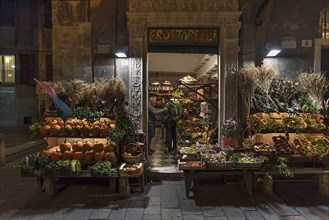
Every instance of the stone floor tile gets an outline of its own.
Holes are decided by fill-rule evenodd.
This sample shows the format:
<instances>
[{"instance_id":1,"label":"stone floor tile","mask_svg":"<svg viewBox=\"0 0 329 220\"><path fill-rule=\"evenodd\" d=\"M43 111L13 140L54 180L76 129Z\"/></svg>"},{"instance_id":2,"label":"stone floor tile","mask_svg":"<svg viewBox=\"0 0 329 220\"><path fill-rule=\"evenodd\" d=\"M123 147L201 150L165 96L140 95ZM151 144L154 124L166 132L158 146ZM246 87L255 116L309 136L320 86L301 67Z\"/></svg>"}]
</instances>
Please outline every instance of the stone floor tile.
<instances>
[{"instance_id":1,"label":"stone floor tile","mask_svg":"<svg viewBox=\"0 0 329 220\"><path fill-rule=\"evenodd\" d=\"M147 206L144 210L144 216L145 214L154 215L160 215L161 213L161 209L159 205L157 204L153 205L151 205Z\"/></svg>"},{"instance_id":2,"label":"stone floor tile","mask_svg":"<svg viewBox=\"0 0 329 220\"><path fill-rule=\"evenodd\" d=\"M83 219L89 220L89 216L92 214L93 210L94 209L82 209L78 208L80 209L73 209L69 212L67 214L67 219L70 220L75 220L79 219L80 220L85 220Z\"/></svg>"},{"instance_id":3,"label":"stone floor tile","mask_svg":"<svg viewBox=\"0 0 329 220\"><path fill-rule=\"evenodd\" d=\"M220 207L212 206L203 206L202 208L201 206L204 215L205 217L209 217L224 216L224 212L223 211Z\"/></svg>"},{"instance_id":4,"label":"stone floor tile","mask_svg":"<svg viewBox=\"0 0 329 220\"><path fill-rule=\"evenodd\" d=\"M125 219L125 217L127 209L125 208L123 209L111 210L110 214L108 218L110 220L121 220Z\"/></svg>"},{"instance_id":5,"label":"stone floor tile","mask_svg":"<svg viewBox=\"0 0 329 220\"><path fill-rule=\"evenodd\" d=\"M243 214L242 209L241 211L238 207L228 206L222 206L223 210L225 214L229 219L233 219L238 220L246 219L246 218Z\"/></svg>"},{"instance_id":6,"label":"stone floor tile","mask_svg":"<svg viewBox=\"0 0 329 220\"><path fill-rule=\"evenodd\" d=\"M256 207L252 206L239 206L239 208L243 211L256 211L257 210Z\"/></svg>"},{"instance_id":7,"label":"stone floor tile","mask_svg":"<svg viewBox=\"0 0 329 220\"><path fill-rule=\"evenodd\" d=\"M147 196L152 197L160 197L161 195L161 185L159 184L152 184L150 191L147 193Z\"/></svg>"},{"instance_id":8,"label":"stone floor tile","mask_svg":"<svg viewBox=\"0 0 329 220\"><path fill-rule=\"evenodd\" d=\"M219 216L215 217L205 217L205 220L227 220L229 219L225 216Z\"/></svg>"},{"instance_id":9,"label":"stone floor tile","mask_svg":"<svg viewBox=\"0 0 329 220\"><path fill-rule=\"evenodd\" d=\"M253 220L265 220L264 216L258 211L256 210L245 210L247 211L243 211L243 214L248 218L246 219Z\"/></svg>"},{"instance_id":10,"label":"stone floor tile","mask_svg":"<svg viewBox=\"0 0 329 220\"><path fill-rule=\"evenodd\" d=\"M318 215L327 220L329 219L329 205L325 206L314 206L309 208L311 209Z\"/></svg>"},{"instance_id":11,"label":"stone floor tile","mask_svg":"<svg viewBox=\"0 0 329 220\"><path fill-rule=\"evenodd\" d=\"M176 190L176 189L169 185L164 185L162 186L161 195L161 207L164 208L177 208L179 207L178 196Z\"/></svg>"},{"instance_id":12,"label":"stone floor tile","mask_svg":"<svg viewBox=\"0 0 329 220\"><path fill-rule=\"evenodd\" d=\"M183 218L182 213L180 209L171 209L163 208L162 211L161 215L161 219L166 220L168 219L173 220L182 220Z\"/></svg>"},{"instance_id":13,"label":"stone floor tile","mask_svg":"<svg viewBox=\"0 0 329 220\"><path fill-rule=\"evenodd\" d=\"M149 205L154 204L160 204L161 200L161 198L159 197L149 197L149 202L148 203Z\"/></svg>"},{"instance_id":14,"label":"stone floor tile","mask_svg":"<svg viewBox=\"0 0 329 220\"><path fill-rule=\"evenodd\" d=\"M186 220L204 220L204 216L202 215L187 214L185 214L187 215L183 214L183 219Z\"/></svg>"},{"instance_id":15,"label":"stone floor tile","mask_svg":"<svg viewBox=\"0 0 329 220\"><path fill-rule=\"evenodd\" d=\"M281 202L272 201L268 201L268 204L271 208L272 209L281 216L296 216L300 214L294 209L293 208L286 205Z\"/></svg>"},{"instance_id":16,"label":"stone floor tile","mask_svg":"<svg viewBox=\"0 0 329 220\"><path fill-rule=\"evenodd\" d=\"M150 214L145 214L143 220L161 220L161 215L159 214L160 215Z\"/></svg>"},{"instance_id":17,"label":"stone floor tile","mask_svg":"<svg viewBox=\"0 0 329 220\"><path fill-rule=\"evenodd\" d=\"M280 216L271 209L266 203L261 203L263 204L258 204L256 207L259 212L266 218L264 219L271 220L279 220L280 218Z\"/></svg>"},{"instance_id":18,"label":"stone floor tile","mask_svg":"<svg viewBox=\"0 0 329 220\"><path fill-rule=\"evenodd\" d=\"M146 207L147 200L146 202L145 198L144 200L130 200L128 207L129 208L140 208L142 209Z\"/></svg>"},{"instance_id":19,"label":"stone floor tile","mask_svg":"<svg viewBox=\"0 0 329 220\"><path fill-rule=\"evenodd\" d=\"M184 215L187 214L192 214L197 215L202 214L202 212L201 207L196 205L194 200L190 200L189 199L185 200L181 200L181 206L182 212Z\"/></svg>"},{"instance_id":20,"label":"stone floor tile","mask_svg":"<svg viewBox=\"0 0 329 220\"><path fill-rule=\"evenodd\" d=\"M303 216L308 219L317 220L324 219L321 217L315 212L311 209L307 207L296 207L295 209ZM329 212L328 210L327 217L329 220ZM328 203L329 205L329 201L328 199Z\"/></svg>"},{"instance_id":21,"label":"stone floor tile","mask_svg":"<svg viewBox=\"0 0 329 220\"><path fill-rule=\"evenodd\" d=\"M48 220L52 220L67 219L67 216L71 209L67 208L63 208L59 209L52 214L48 219Z\"/></svg>"},{"instance_id":22,"label":"stone floor tile","mask_svg":"<svg viewBox=\"0 0 329 220\"><path fill-rule=\"evenodd\" d=\"M144 212L144 208L128 208L126 214L125 219L129 219L136 220L143 219Z\"/></svg>"},{"instance_id":23,"label":"stone floor tile","mask_svg":"<svg viewBox=\"0 0 329 220\"><path fill-rule=\"evenodd\" d=\"M284 220L308 220L306 218L300 215L296 216L282 216L281 219ZM313 220L312 218L311 220Z\"/></svg>"},{"instance_id":24,"label":"stone floor tile","mask_svg":"<svg viewBox=\"0 0 329 220\"><path fill-rule=\"evenodd\" d=\"M177 188L177 192L179 199L179 200L183 200L187 199L185 189L185 185L178 185Z\"/></svg>"},{"instance_id":25,"label":"stone floor tile","mask_svg":"<svg viewBox=\"0 0 329 220\"><path fill-rule=\"evenodd\" d=\"M96 220L107 219L109 217L111 210L112 209L108 208L106 209L94 209L92 213L89 218L91 220L95 219Z\"/></svg>"}]
</instances>

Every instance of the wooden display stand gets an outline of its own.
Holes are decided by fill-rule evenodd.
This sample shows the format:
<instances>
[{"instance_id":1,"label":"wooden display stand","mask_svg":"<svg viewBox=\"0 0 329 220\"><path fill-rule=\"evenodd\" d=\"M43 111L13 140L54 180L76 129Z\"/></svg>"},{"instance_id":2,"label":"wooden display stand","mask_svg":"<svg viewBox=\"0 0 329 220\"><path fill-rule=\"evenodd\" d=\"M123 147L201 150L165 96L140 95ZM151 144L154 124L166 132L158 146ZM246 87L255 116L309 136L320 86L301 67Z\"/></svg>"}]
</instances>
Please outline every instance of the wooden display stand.
<instances>
[{"instance_id":1,"label":"wooden display stand","mask_svg":"<svg viewBox=\"0 0 329 220\"><path fill-rule=\"evenodd\" d=\"M48 171L45 166L42 170L45 172L33 173L29 176L37 176L37 184L38 190L45 193L50 196L53 196L57 194L58 188L57 184L59 179L72 178L101 178L109 180L109 193L113 196L119 198L126 198L130 197L130 191L129 178L138 178L139 184L142 192L144 189L144 164L142 164L141 171L138 175L120 175L118 167L117 171L110 174L106 174L98 173L93 171L82 169L77 172L72 173L70 169L63 171L55 172L53 173L50 167ZM92 136L92 134L86 137L84 136L62 136L58 134L57 136L48 136L44 137L45 140L50 148L54 146L58 146L66 141L72 143L80 141L81 142L101 143L105 144L107 142L106 137L102 136ZM117 156L116 160L119 160L119 154L121 153L118 145L116 150L114 150ZM87 161L79 159L80 163L88 166L92 164ZM144 134L137 134L142 137L142 141L144 141ZM95 157L92 162L95 163ZM142 145L141 149L145 150Z\"/></svg>"},{"instance_id":2,"label":"wooden display stand","mask_svg":"<svg viewBox=\"0 0 329 220\"><path fill-rule=\"evenodd\" d=\"M243 185L247 192L249 196L253 196L253 187L252 189L253 183L253 172L254 170L258 170L258 168L226 168L228 169L223 168L213 169L215 168L210 169L204 168L187 168L181 169L179 170L183 170L184 174L185 185L186 195L187 198L194 198L189 194L195 190L194 182L196 178L210 176L222 175L227 176L234 176L239 175L243 177L243 181L240 183Z\"/></svg>"},{"instance_id":3,"label":"wooden display stand","mask_svg":"<svg viewBox=\"0 0 329 220\"><path fill-rule=\"evenodd\" d=\"M289 162L289 166L291 170L294 175L317 175L318 177L319 194L326 197L329 197L329 156L326 156L321 159L317 157L309 158L304 156L296 155L280 155L283 157L287 158ZM277 177L282 176L277 172L253 171L254 179L260 176L263 176L264 194L268 196L273 196L273 186L275 181ZM324 134L328 134L328 129L313 129L306 127L308 128L302 129L298 134L292 131L288 132L290 145L293 139L294 140L296 136L305 135L312 137L315 136L323 136ZM267 132L269 133L262 132L264 133L256 133L253 137L256 143L273 143L272 137L277 136L281 136L285 137L286 133L275 133ZM259 119L269 119L270 117L274 120L280 121L284 118L289 116L288 113L273 113L269 114L265 113L255 113L254 115ZM321 118L321 114L314 114L314 118ZM314 166L310 167L306 167L303 165L308 163Z\"/></svg>"}]
</instances>

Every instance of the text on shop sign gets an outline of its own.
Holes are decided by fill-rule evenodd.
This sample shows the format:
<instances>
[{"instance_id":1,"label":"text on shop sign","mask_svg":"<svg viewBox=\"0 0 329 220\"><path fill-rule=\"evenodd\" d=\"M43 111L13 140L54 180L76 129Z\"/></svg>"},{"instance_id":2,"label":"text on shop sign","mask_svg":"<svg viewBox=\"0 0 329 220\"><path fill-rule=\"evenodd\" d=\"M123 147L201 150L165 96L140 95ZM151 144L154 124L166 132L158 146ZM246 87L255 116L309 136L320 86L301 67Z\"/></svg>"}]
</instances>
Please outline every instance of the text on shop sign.
<instances>
[{"instance_id":1,"label":"text on shop sign","mask_svg":"<svg viewBox=\"0 0 329 220\"><path fill-rule=\"evenodd\" d=\"M201 43L214 44L218 44L218 33L217 29L193 29L163 28L160 29L156 28L151 28L148 30L149 42L150 44L163 43Z\"/></svg>"}]
</instances>

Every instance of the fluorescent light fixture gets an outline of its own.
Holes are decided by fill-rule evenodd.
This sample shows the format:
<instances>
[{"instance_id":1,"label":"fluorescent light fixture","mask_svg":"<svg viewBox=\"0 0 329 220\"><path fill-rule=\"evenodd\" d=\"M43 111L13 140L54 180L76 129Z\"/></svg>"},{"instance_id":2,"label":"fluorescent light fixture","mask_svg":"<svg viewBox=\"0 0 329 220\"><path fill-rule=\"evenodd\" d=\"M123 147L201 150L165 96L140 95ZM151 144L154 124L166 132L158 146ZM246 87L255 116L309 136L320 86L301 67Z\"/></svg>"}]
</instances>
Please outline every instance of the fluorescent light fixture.
<instances>
[{"instance_id":1,"label":"fluorescent light fixture","mask_svg":"<svg viewBox=\"0 0 329 220\"><path fill-rule=\"evenodd\" d=\"M282 51L278 49L273 49L271 50L270 51L267 55L266 57L274 57Z\"/></svg>"},{"instance_id":2,"label":"fluorescent light fixture","mask_svg":"<svg viewBox=\"0 0 329 220\"><path fill-rule=\"evenodd\" d=\"M127 58L127 55L123 52L116 52L115 55L119 58Z\"/></svg>"}]
</instances>

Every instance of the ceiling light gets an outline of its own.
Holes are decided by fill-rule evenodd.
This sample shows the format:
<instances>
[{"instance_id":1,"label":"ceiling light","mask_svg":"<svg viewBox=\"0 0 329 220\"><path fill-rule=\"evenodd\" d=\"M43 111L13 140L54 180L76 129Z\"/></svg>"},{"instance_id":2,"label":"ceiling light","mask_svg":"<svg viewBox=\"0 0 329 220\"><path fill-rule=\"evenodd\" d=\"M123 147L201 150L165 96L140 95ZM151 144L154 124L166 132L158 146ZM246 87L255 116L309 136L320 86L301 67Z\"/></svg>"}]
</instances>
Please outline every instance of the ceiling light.
<instances>
[{"instance_id":1,"label":"ceiling light","mask_svg":"<svg viewBox=\"0 0 329 220\"><path fill-rule=\"evenodd\" d=\"M157 85L155 86L160 85L160 82L156 81L155 81L150 84L152 85Z\"/></svg>"},{"instance_id":2,"label":"ceiling light","mask_svg":"<svg viewBox=\"0 0 329 220\"><path fill-rule=\"evenodd\" d=\"M119 58L127 58L127 55L123 52L116 52L115 55Z\"/></svg>"},{"instance_id":3,"label":"ceiling light","mask_svg":"<svg viewBox=\"0 0 329 220\"><path fill-rule=\"evenodd\" d=\"M282 51L278 49L273 49L271 50L270 50L266 57L274 57Z\"/></svg>"}]
</instances>

